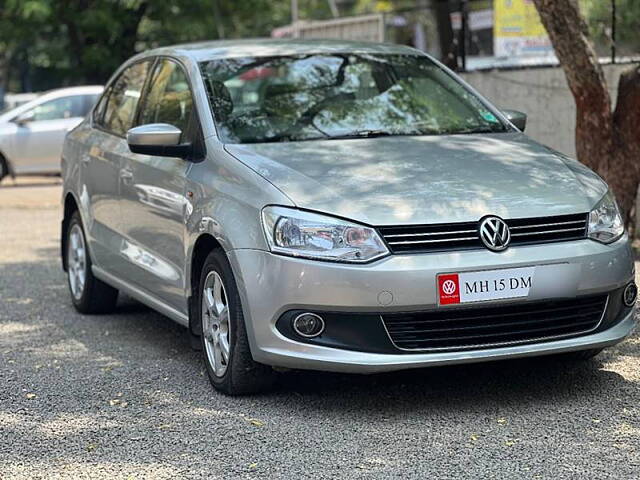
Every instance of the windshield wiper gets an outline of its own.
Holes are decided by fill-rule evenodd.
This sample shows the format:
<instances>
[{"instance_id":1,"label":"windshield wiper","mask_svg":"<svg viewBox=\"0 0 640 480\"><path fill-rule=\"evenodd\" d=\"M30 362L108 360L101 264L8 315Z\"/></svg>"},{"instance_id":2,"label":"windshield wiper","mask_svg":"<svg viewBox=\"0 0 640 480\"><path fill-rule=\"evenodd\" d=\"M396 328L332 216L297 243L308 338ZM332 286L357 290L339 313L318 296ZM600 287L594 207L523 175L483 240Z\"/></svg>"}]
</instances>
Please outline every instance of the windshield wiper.
<instances>
[{"instance_id":1,"label":"windshield wiper","mask_svg":"<svg viewBox=\"0 0 640 480\"><path fill-rule=\"evenodd\" d=\"M479 126L473 128L447 131L444 131L443 134L449 134L453 135L458 134L467 134L488 133L498 133L504 130L497 130L494 128L486 126Z\"/></svg>"},{"instance_id":2,"label":"windshield wiper","mask_svg":"<svg viewBox=\"0 0 640 480\"><path fill-rule=\"evenodd\" d=\"M396 132L380 129L365 129L361 130L358 130L344 134L336 135L328 135L327 138L330 139L361 138L372 138L386 136L400 135L403 133Z\"/></svg>"}]
</instances>

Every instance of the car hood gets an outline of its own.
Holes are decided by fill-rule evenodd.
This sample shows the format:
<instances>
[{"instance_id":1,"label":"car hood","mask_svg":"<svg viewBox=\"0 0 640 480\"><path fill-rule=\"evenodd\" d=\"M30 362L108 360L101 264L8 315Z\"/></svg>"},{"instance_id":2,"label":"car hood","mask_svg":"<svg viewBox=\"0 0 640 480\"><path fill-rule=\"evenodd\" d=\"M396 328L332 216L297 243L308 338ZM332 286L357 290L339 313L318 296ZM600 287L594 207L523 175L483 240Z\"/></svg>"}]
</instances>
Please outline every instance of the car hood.
<instances>
[{"instance_id":1,"label":"car hood","mask_svg":"<svg viewBox=\"0 0 640 480\"><path fill-rule=\"evenodd\" d=\"M372 225L419 224L475 221L491 213L507 219L588 212L606 192L607 187L599 177L580 164L533 141L521 133L433 136L406 136L316 141L225 145L226 150L277 187L299 207L329 213Z\"/></svg>"}]
</instances>

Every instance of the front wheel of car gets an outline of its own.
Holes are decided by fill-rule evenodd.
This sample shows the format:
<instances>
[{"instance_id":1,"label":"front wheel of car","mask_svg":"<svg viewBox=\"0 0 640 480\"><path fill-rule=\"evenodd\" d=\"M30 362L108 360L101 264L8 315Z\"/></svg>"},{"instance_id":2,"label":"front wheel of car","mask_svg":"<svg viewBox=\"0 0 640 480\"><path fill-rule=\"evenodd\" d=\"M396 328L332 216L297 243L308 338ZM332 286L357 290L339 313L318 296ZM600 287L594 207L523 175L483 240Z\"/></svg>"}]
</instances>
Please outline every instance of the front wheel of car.
<instances>
[{"instance_id":1,"label":"front wheel of car","mask_svg":"<svg viewBox=\"0 0 640 480\"><path fill-rule=\"evenodd\" d=\"M118 295L118 290L108 285L95 277L91 269L92 264L79 212L75 211L71 217L66 232L66 264L68 284L73 304L78 312L88 314L109 313L115 308Z\"/></svg>"},{"instance_id":2,"label":"front wheel of car","mask_svg":"<svg viewBox=\"0 0 640 480\"><path fill-rule=\"evenodd\" d=\"M246 331L241 302L235 280L228 261L221 250L215 250L209 254L203 267L199 284L198 313L200 317L202 350L206 367L210 381L217 390L230 395L236 395L256 393L270 388L274 383L276 374L270 367L255 362L252 357Z\"/></svg>"}]
</instances>

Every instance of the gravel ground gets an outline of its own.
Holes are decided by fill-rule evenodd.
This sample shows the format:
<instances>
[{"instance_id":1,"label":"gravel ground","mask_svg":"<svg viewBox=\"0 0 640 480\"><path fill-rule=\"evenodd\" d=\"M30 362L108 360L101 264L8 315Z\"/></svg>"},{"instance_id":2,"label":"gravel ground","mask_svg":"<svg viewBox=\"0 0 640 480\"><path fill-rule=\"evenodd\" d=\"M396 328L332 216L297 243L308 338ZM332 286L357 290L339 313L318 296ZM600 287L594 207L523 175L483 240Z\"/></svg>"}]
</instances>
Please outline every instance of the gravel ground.
<instances>
[{"instance_id":1,"label":"gravel ground","mask_svg":"<svg viewBox=\"0 0 640 480\"><path fill-rule=\"evenodd\" d=\"M49 179L41 182L4 182L0 188L0 451L0 479L21 478L385 478L640 478L640 338L638 334L589 362L576 364L556 359L536 359L368 376L355 376L302 372L283 375L275 392L260 396L231 398L215 393L208 383L199 352L191 351L183 327L125 297L114 315L82 317L72 309L58 258L59 187Z\"/></svg>"}]
</instances>

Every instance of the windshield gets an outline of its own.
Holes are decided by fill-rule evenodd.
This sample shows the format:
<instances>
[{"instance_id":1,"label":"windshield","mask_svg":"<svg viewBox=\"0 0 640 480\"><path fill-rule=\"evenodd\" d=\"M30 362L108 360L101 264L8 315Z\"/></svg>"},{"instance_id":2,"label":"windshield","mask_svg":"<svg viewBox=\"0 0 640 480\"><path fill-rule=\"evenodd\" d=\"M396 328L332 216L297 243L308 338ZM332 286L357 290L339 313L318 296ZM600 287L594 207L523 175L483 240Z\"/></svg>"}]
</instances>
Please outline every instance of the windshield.
<instances>
[{"instance_id":1,"label":"windshield","mask_svg":"<svg viewBox=\"0 0 640 480\"><path fill-rule=\"evenodd\" d=\"M250 143L396 135L427 135L501 132L506 131L506 126L475 96L427 57L415 55L357 54L315 54L294 56L231 58L204 62L200 65L220 136L225 143Z\"/></svg>"}]
</instances>

